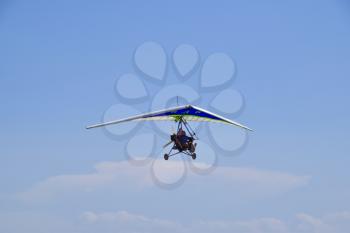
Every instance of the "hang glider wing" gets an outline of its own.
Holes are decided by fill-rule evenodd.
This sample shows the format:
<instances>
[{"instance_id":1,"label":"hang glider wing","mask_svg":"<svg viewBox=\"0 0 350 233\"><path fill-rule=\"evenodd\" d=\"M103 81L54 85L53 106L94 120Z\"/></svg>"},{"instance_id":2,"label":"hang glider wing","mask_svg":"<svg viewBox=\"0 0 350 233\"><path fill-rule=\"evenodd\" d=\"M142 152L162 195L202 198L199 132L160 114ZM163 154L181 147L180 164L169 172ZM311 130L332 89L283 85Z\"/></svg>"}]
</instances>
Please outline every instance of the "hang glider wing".
<instances>
[{"instance_id":1,"label":"hang glider wing","mask_svg":"<svg viewBox=\"0 0 350 233\"><path fill-rule=\"evenodd\" d=\"M247 130L251 130L251 129L239 123L226 118L198 107L190 105L184 105L186 106L181 106L167 109L148 113L134 116L122 119L89 126L86 128L89 129L94 128L111 125L131 121L141 121L139 120L145 121L149 120L150 121L178 121L181 117L187 121L202 121L215 122L229 124L237 126Z\"/></svg>"}]
</instances>

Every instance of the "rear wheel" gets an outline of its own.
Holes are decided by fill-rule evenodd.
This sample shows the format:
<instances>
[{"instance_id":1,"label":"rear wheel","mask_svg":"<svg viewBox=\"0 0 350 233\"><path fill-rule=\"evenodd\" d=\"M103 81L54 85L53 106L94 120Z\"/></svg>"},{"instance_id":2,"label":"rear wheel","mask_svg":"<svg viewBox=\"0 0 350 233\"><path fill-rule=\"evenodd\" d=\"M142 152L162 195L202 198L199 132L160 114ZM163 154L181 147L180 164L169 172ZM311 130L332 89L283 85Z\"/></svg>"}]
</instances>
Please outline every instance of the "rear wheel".
<instances>
[{"instance_id":1,"label":"rear wheel","mask_svg":"<svg viewBox=\"0 0 350 233\"><path fill-rule=\"evenodd\" d=\"M196 158L196 153L194 153L191 155L193 160L197 159Z\"/></svg>"},{"instance_id":2,"label":"rear wheel","mask_svg":"<svg viewBox=\"0 0 350 233\"><path fill-rule=\"evenodd\" d=\"M164 154L164 159L167 160L169 159L169 155L168 154Z\"/></svg>"}]
</instances>

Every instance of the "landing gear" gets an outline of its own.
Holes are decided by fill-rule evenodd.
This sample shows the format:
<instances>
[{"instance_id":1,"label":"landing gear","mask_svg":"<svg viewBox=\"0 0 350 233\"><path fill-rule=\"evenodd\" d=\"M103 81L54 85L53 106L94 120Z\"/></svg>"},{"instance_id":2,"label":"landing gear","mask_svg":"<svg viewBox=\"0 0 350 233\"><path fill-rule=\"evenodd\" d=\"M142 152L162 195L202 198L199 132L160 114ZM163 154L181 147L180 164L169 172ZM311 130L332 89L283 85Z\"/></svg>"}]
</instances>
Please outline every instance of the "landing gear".
<instances>
[{"instance_id":1,"label":"landing gear","mask_svg":"<svg viewBox=\"0 0 350 233\"><path fill-rule=\"evenodd\" d=\"M164 154L164 159L167 160L169 159L169 155L168 154Z\"/></svg>"},{"instance_id":2,"label":"landing gear","mask_svg":"<svg viewBox=\"0 0 350 233\"><path fill-rule=\"evenodd\" d=\"M171 145L170 151L168 153L164 154L164 160L167 160L172 156L182 153L186 155L191 157L194 161L196 158L196 154L195 152L197 143L193 142L198 139L195 133L187 122L183 116L180 117L175 119L175 122L177 122L177 131L171 135L170 136L170 141L162 147L165 148L169 145Z\"/></svg>"},{"instance_id":3,"label":"landing gear","mask_svg":"<svg viewBox=\"0 0 350 233\"><path fill-rule=\"evenodd\" d=\"M192 153L192 154L191 156L194 161L196 158L196 153Z\"/></svg>"}]
</instances>

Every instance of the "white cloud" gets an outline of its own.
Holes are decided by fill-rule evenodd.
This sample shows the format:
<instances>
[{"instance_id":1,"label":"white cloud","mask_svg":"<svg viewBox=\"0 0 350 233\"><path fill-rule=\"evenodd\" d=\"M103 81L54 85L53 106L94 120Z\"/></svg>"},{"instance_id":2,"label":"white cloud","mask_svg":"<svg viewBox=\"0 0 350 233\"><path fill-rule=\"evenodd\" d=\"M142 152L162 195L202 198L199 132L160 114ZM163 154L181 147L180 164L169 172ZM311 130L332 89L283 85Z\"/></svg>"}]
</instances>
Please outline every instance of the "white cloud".
<instances>
[{"instance_id":1,"label":"white cloud","mask_svg":"<svg viewBox=\"0 0 350 233\"><path fill-rule=\"evenodd\" d=\"M90 227L97 227L96 230L102 226L108 226L109 230L117 229L119 230L123 229L123 231L128 232L140 231L145 232L152 232L152 230L162 232L165 230L178 231L182 229L181 225L175 222L167 220L147 217L142 215L134 214L125 211L111 212L97 213L90 211L83 213L81 217L88 225Z\"/></svg>"},{"instance_id":2,"label":"white cloud","mask_svg":"<svg viewBox=\"0 0 350 233\"><path fill-rule=\"evenodd\" d=\"M84 195L84 193L91 193L104 191L104 195L113 195L117 193L139 192L146 189L153 189L158 188L154 183L152 174L149 166L135 166L125 161L119 162L104 162L96 164L94 172L83 174L62 175L50 177L34 185L28 190L22 192L17 195L21 200L28 202L41 202L54 200L63 196L76 195ZM204 190L216 190L220 192L224 190L229 191L233 191L238 195L243 195L246 197L259 197L269 195L275 195L296 188L306 185L309 181L309 176L300 176L281 172L267 171L253 168L231 167L218 167L211 173L204 176L194 174L189 172L183 186L195 184L198 187ZM157 171L158 176L176 177L178 172L183 171L183 163L180 161L166 161L166 166L158 166ZM161 164L165 161L159 161Z\"/></svg>"},{"instance_id":3,"label":"white cloud","mask_svg":"<svg viewBox=\"0 0 350 233\"><path fill-rule=\"evenodd\" d=\"M350 232L350 212L339 212L325 215L321 217L315 217L308 214L302 213L296 216L299 221L297 228L298 232L313 233L330 233L328 232L337 233L343 233Z\"/></svg>"},{"instance_id":4,"label":"white cloud","mask_svg":"<svg viewBox=\"0 0 350 233\"><path fill-rule=\"evenodd\" d=\"M275 218L261 218L257 219L243 221L241 220L239 221L230 220L220 221L208 221L194 222L189 228L189 232L205 232L209 233L214 232L220 232L227 233L231 232L250 233L261 233L265 232L274 233L284 233L288 231L286 224L280 220Z\"/></svg>"},{"instance_id":5,"label":"white cloud","mask_svg":"<svg viewBox=\"0 0 350 233\"><path fill-rule=\"evenodd\" d=\"M212 233L220 232L227 233L231 232L248 233L345 233L350 231L349 224L347 226L343 225L344 221L344 215L341 213L332 214L333 221L328 221L329 216L323 216L318 218L304 213L297 214L293 221L286 221L276 218L260 218L248 220L219 220L197 221L192 222L189 224L182 224L175 222L154 218L150 218L140 215L136 215L123 211L118 212L112 212L102 213L86 212L82 215L82 219L89 224L90 228L92 227L96 230L103 225L109 225L110 233L114 230L123 230L123 232L136 232L140 227L145 230L142 232L164 232L162 231L187 233L191 232Z\"/></svg>"},{"instance_id":6,"label":"white cloud","mask_svg":"<svg viewBox=\"0 0 350 233\"><path fill-rule=\"evenodd\" d=\"M331 227L324 221L320 219L310 215L303 213L301 213L296 216L299 221L297 228L299 232L304 232L313 233L313 232L317 233L321 233L332 232Z\"/></svg>"},{"instance_id":7,"label":"white cloud","mask_svg":"<svg viewBox=\"0 0 350 233\"><path fill-rule=\"evenodd\" d=\"M214 220L216 219L204 220L197 220L187 223L183 223L165 218L151 217L126 211L105 212L87 211L75 217L67 217L66 215L56 216L46 213L31 212L13 213L0 213L0 232L15 233L25 232L30 233L46 232L55 233L67 232L68 233L94 233L99 232L108 233L121 232L126 233L145 232L156 233L161 232L184 233L218 233L216 232L229 233L235 232L242 233L345 233L350 232L349 216L350 212L339 212L316 217L308 214L302 213L298 214L293 218L286 220L271 217L267 217L244 220L236 219Z\"/></svg>"},{"instance_id":8,"label":"white cloud","mask_svg":"<svg viewBox=\"0 0 350 233\"><path fill-rule=\"evenodd\" d=\"M287 225L283 222L274 218L263 218L244 221L222 220L214 221L196 221L189 224L181 224L174 221L145 217L147 216L133 214L125 211L113 212L97 213L89 211L82 214L81 218L87 223L90 229L93 228L97 231L100 227L104 227L108 225L108 230L112 231L116 230L124 232L137 232L140 228L144 232L179 232L184 233L197 232L210 233L223 232L258 233L262 233L266 232L271 233L283 233L288 232Z\"/></svg>"}]
</instances>

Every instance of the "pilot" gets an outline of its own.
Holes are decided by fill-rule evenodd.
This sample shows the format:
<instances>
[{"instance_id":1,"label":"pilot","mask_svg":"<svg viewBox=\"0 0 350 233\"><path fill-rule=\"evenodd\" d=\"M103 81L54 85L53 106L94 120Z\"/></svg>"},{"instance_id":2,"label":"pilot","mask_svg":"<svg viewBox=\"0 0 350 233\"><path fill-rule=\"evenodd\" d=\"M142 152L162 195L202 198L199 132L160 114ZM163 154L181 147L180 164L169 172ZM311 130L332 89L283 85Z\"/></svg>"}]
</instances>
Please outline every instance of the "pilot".
<instances>
[{"instance_id":1,"label":"pilot","mask_svg":"<svg viewBox=\"0 0 350 233\"><path fill-rule=\"evenodd\" d=\"M191 142L191 137L189 137L187 136L185 131L181 128L180 128L177 134L178 138L182 145L185 145L187 147L190 145L187 143Z\"/></svg>"},{"instance_id":2,"label":"pilot","mask_svg":"<svg viewBox=\"0 0 350 233\"><path fill-rule=\"evenodd\" d=\"M186 132L181 128L180 128L177 134L179 137L184 136L185 135L186 137Z\"/></svg>"}]
</instances>

